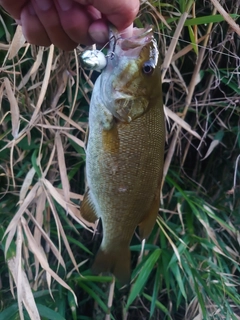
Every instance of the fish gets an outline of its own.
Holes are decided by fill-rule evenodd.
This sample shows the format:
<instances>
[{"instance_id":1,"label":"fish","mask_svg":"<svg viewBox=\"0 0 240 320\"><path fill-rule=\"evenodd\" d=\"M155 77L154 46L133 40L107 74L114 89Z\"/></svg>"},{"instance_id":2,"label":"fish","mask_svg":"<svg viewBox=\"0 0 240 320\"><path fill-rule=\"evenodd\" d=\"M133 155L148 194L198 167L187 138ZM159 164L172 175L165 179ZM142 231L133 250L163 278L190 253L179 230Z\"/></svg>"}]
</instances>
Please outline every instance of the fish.
<instances>
[{"instance_id":1,"label":"fish","mask_svg":"<svg viewBox=\"0 0 240 320\"><path fill-rule=\"evenodd\" d=\"M90 104L88 136L86 148L86 178L88 186L81 204L81 213L84 219L92 223L101 218L103 233L102 241L92 266L92 271L97 274L102 273L111 273L123 284L128 284L131 276L131 264L130 243L136 229L138 227L140 239L147 239L153 228L158 214L160 202L160 193L163 170L165 135L165 128L162 93L161 74L161 66L157 44L151 27L133 29L132 37L125 38L116 30L112 28L109 37L109 48L106 66L96 81L93 90Z\"/></svg>"}]
</instances>

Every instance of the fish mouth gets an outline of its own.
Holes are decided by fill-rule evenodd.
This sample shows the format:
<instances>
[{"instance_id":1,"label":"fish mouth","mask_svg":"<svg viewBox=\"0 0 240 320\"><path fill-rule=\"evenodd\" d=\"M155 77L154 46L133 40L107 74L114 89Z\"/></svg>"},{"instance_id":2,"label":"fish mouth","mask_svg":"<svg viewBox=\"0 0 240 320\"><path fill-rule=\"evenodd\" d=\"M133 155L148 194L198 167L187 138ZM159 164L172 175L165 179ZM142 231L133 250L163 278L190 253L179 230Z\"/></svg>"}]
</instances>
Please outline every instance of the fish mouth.
<instances>
[{"instance_id":1,"label":"fish mouth","mask_svg":"<svg viewBox=\"0 0 240 320\"><path fill-rule=\"evenodd\" d=\"M134 27L133 32L133 36L130 38L141 39L142 39L148 36L148 35L152 36L153 30L152 26L148 26L144 28L136 29Z\"/></svg>"},{"instance_id":2,"label":"fish mouth","mask_svg":"<svg viewBox=\"0 0 240 320\"><path fill-rule=\"evenodd\" d=\"M115 50L116 45L118 45L124 51L142 46L152 41L153 37L153 30L152 26L148 26L144 28L133 28L133 32L132 36L128 38L122 38L123 32L118 32L116 28L113 25L109 26L109 33L110 51L111 49L113 53Z\"/></svg>"},{"instance_id":3,"label":"fish mouth","mask_svg":"<svg viewBox=\"0 0 240 320\"><path fill-rule=\"evenodd\" d=\"M150 25L143 28L133 28L133 34L130 38L126 38L129 40L130 39L141 39L147 36L152 33L153 29L154 28ZM115 26L111 25L109 25L109 37L110 41L114 38L120 39L124 39L125 38L121 36L124 34L124 31L119 33Z\"/></svg>"}]
</instances>

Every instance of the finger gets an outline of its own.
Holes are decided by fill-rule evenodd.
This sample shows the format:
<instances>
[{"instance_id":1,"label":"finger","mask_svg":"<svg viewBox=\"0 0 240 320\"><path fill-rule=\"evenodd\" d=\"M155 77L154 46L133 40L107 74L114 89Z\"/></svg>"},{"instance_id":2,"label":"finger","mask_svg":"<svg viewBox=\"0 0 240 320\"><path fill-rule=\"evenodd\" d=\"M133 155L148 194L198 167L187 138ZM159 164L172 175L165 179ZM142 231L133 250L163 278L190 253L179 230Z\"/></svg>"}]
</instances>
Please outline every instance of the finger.
<instances>
[{"instance_id":1,"label":"finger","mask_svg":"<svg viewBox=\"0 0 240 320\"><path fill-rule=\"evenodd\" d=\"M65 1L59 0L55 2L62 28L69 37L71 39L76 43L80 43L82 44L89 45L93 43L93 41L90 36L88 32L89 27L94 19L98 17L101 17L100 13L95 11L94 13L86 7L72 1Z\"/></svg>"},{"instance_id":2,"label":"finger","mask_svg":"<svg viewBox=\"0 0 240 320\"><path fill-rule=\"evenodd\" d=\"M15 19L20 19L20 16L22 8L30 1L28 0L17 0L19 1L13 0L0 0L0 5Z\"/></svg>"},{"instance_id":3,"label":"finger","mask_svg":"<svg viewBox=\"0 0 240 320\"><path fill-rule=\"evenodd\" d=\"M95 42L99 44L105 44L109 39L109 28L105 20L98 20L94 22L93 22L89 28L89 33L91 37L94 41ZM121 37L124 38L130 38L132 35L133 28L133 24L130 25L130 26L126 28L121 31Z\"/></svg>"},{"instance_id":4,"label":"finger","mask_svg":"<svg viewBox=\"0 0 240 320\"><path fill-rule=\"evenodd\" d=\"M33 7L31 3L30 3L22 9L21 16L20 15L21 20L22 30L25 38L29 43L44 46L48 46L52 43L51 42L43 26L37 16Z\"/></svg>"},{"instance_id":5,"label":"finger","mask_svg":"<svg viewBox=\"0 0 240 320\"><path fill-rule=\"evenodd\" d=\"M133 22L131 25L121 31L121 37L124 38L128 38L132 36L133 30Z\"/></svg>"},{"instance_id":6,"label":"finger","mask_svg":"<svg viewBox=\"0 0 240 320\"><path fill-rule=\"evenodd\" d=\"M52 43L58 47L66 51L74 49L77 45L78 44L71 39L70 39L68 35L67 35L62 27L58 13L54 4L51 0L42 0L40 1L36 0L32 0L33 7L41 23L44 27L47 34L51 42Z\"/></svg>"},{"instance_id":7,"label":"finger","mask_svg":"<svg viewBox=\"0 0 240 320\"><path fill-rule=\"evenodd\" d=\"M76 2L87 5L91 5L97 8L101 13L105 15L108 20L114 25L116 26L119 31L121 31L126 28L130 26L137 14L139 9L139 0L120 0L122 1L116 0L76 0Z\"/></svg>"},{"instance_id":8,"label":"finger","mask_svg":"<svg viewBox=\"0 0 240 320\"><path fill-rule=\"evenodd\" d=\"M104 44L108 41L109 37L109 29L105 20L100 19L93 22L89 28L89 33L94 42L100 44Z\"/></svg>"}]
</instances>

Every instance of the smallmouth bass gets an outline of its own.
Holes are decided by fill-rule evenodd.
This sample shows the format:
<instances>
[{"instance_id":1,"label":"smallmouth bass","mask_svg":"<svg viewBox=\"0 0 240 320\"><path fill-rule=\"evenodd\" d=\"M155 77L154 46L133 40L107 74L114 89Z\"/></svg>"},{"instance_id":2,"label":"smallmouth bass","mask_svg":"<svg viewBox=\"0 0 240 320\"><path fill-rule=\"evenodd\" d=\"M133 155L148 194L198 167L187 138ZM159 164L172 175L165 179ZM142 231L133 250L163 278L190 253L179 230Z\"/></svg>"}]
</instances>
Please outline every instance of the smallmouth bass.
<instances>
[{"instance_id":1,"label":"smallmouth bass","mask_svg":"<svg viewBox=\"0 0 240 320\"><path fill-rule=\"evenodd\" d=\"M135 230L138 225L140 238L145 240L149 235L155 223L159 208L163 163L165 134L164 129L164 116L162 98L160 62L156 41L153 36L152 28L143 29L134 28L132 38L123 39L115 30L110 36L110 47L107 59L107 65L95 83L90 104L89 121L89 133L86 151L86 171L88 188L81 205L81 214L87 221L94 222L101 217L103 229L103 239L92 268L95 273L110 272L124 285L130 281L130 253L129 246Z\"/></svg>"}]
</instances>

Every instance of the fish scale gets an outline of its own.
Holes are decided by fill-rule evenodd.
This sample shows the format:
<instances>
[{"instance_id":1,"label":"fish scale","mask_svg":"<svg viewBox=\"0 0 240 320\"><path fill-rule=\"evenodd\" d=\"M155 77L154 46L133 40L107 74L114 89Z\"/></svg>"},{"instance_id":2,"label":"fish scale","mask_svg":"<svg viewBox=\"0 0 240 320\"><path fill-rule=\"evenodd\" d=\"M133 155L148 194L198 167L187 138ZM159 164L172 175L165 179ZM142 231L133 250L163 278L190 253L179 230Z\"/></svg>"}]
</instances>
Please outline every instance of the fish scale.
<instances>
[{"instance_id":1,"label":"fish scale","mask_svg":"<svg viewBox=\"0 0 240 320\"><path fill-rule=\"evenodd\" d=\"M136 227L139 226L139 235L143 239L148 237L154 225L159 209L161 181L162 177L164 146L164 117L162 101L160 62L158 60L158 51L151 31L134 28L133 36L126 40L117 35L115 39L119 39L114 43L115 51L112 59L108 59L107 65L95 83L90 105L89 124L89 134L86 153L86 168L88 188L81 206L81 212L84 218L92 222L101 217L103 229L103 239L92 268L95 273L111 272L119 279L122 284L128 283L130 279L130 253L129 246ZM149 64L150 68L146 68L152 74L144 74L144 66ZM110 43L110 52L113 44Z\"/></svg>"}]
</instances>

